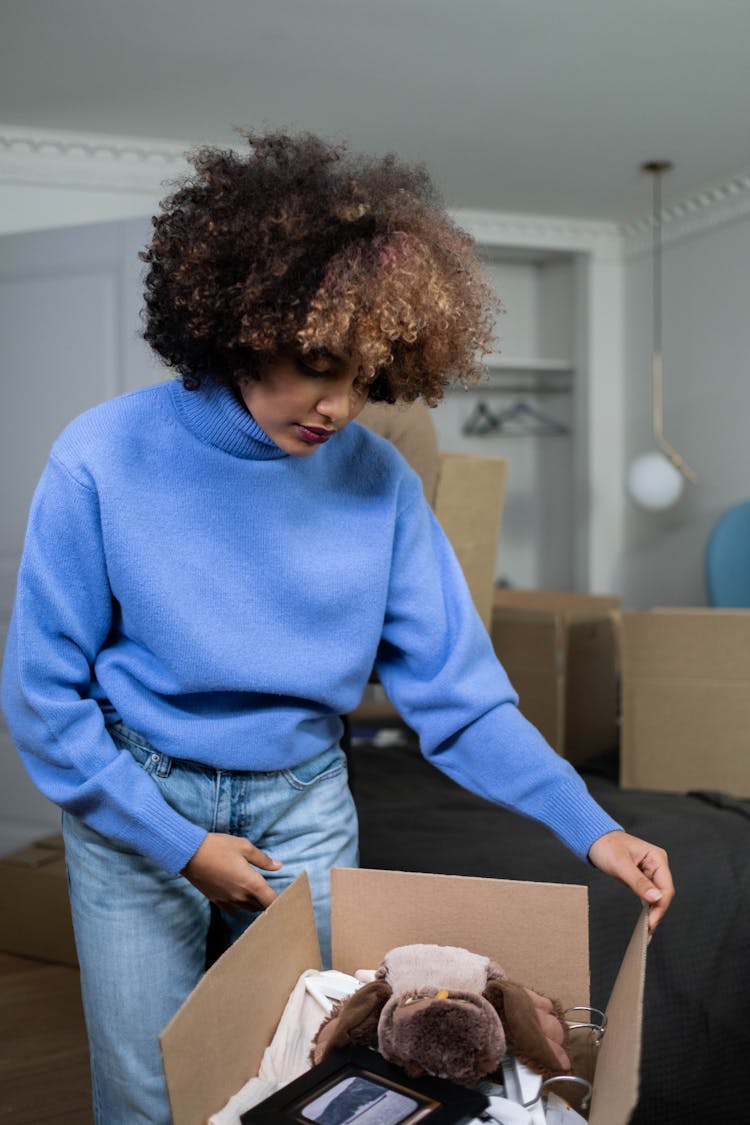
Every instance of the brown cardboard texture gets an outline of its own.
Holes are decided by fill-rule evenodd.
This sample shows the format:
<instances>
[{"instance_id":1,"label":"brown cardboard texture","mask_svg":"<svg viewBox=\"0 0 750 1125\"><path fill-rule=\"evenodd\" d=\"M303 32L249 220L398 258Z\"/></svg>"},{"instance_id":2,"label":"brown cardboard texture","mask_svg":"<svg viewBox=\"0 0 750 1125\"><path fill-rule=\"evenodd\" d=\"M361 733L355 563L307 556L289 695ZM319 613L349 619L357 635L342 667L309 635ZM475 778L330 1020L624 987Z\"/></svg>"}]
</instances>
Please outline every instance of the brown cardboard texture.
<instances>
[{"instance_id":1,"label":"brown cardboard texture","mask_svg":"<svg viewBox=\"0 0 750 1125\"><path fill-rule=\"evenodd\" d=\"M452 545L467 581L477 609L486 627L490 628L496 559L503 512L507 464L506 459L445 453L441 455L441 464L434 509L436 516Z\"/></svg>"},{"instance_id":2,"label":"brown cardboard texture","mask_svg":"<svg viewBox=\"0 0 750 1125\"><path fill-rule=\"evenodd\" d=\"M437 483L434 512L454 550L467 582L477 609L485 625L489 629L491 618L495 568L503 511L507 465L504 458L480 457L461 454L443 453L440 458L440 474ZM369 686L362 701L351 715L352 722L379 725L399 725L400 717L379 684Z\"/></svg>"},{"instance_id":3,"label":"brown cardboard texture","mask_svg":"<svg viewBox=\"0 0 750 1125\"><path fill-rule=\"evenodd\" d=\"M62 836L47 836L0 859L0 896L6 905L0 918L0 949L19 955L76 965L77 959L68 895Z\"/></svg>"},{"instance_id":4,"label":"brown cardboard texture","mask_svg":"<svg viewBox=\"0 0 750 1125\"><path fill-rule=\"evenodd\" d=\"M497 589L494 596L491 636L496 652L520 698L519 708L560 754L577 765L598 754L614 749L618 741L618 683L617 650L610 613L620 605L619 598L570 592L506 589Z\"/></svg>"},{"instance_id":5,"label":"brown cardboard texture","mask_svg":"<svg viewBox=\"0 0 750 1125\"><path fill-rule=\"evenodd\" d=\"M340 869L332 871L332 925L333 967L345 972L376 967L391 947L414 942L460 945L497 959L511 977L558 998L564 1006L589 1004L588 912L586 887L395 872ZM308 879L303 873L210 970L163 1032L161 1045L174 1125L204 1125L258 1070L264 1050L273 1035L287 999L300 973L320 964ZM592 1125L626 1125L637 1101L641 1007L645 961L646 929L645 914L640 919L613 990L605 1039L611 1038L617 1050L601 1054L595 1081L596 1115L591 1117Z\"/></svg>"},{"instance_id":6,"label":"brown cardboard texture","mask_svg":"<svg viewBox=\"0 0 750 1125\"><path fill-rule=\"evenodd\" d=\"M622 727L620 781L623 788L685 792L704 789L725 792L741 798L750 797L750 610L668 609L623 613L619 619L622 672Z\"/></svg>"}]
</instances>

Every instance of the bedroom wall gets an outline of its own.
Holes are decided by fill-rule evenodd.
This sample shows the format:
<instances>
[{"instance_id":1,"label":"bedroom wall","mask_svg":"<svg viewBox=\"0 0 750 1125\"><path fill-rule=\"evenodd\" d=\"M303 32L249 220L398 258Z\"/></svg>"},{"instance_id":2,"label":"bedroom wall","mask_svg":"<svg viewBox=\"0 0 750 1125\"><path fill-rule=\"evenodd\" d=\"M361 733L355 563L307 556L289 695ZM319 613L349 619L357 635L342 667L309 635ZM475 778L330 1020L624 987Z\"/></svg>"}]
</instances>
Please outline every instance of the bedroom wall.
<instances>
[{"instance_id":1,"label":"bedroom wall","mask_svg":"<svg viewBox=\"0 0 750 1125\"><path fill-rule=\"evenodd\" d=\"M134 218L154 213L160 196L157 192L120 191L88 189L76 187L0 184L0 235L43 229L52 229L98 222Z\"/></svg>"},{"instance_id":2,"label":"bedroom wall","mask_svg":"<svg viewBox=\"0 0 750 1125\"><path fill-rule=\"evenodd\" d=\"M666 213L663 228L663 282L664 430L669 441L698 473L698 484L687 484L678 503L666 513L646 513L628 501L625 510L622 594L627 605L640 609L655 605L704 605L703 552L712 526L727 506L750 497L750 321L750 212L746 196L737 198L729 214L721 215L721 201L701 217ZM651 265L650 236L632 232L625 244L625 445L627 461L651 447Z\"/></svg>"}]
</instances>

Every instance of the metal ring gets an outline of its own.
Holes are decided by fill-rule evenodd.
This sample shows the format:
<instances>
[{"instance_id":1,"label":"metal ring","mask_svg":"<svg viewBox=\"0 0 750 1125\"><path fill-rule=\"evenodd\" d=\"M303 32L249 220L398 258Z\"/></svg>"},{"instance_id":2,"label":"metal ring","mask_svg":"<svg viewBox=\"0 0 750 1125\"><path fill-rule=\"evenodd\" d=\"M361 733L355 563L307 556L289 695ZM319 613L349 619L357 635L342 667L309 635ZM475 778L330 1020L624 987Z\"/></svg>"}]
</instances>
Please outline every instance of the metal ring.
<instances>
[{"instance_id":1,"label":"metal ring","mask_svg":"<svg viewBox=\"0 0 750 1125\"><path fill-rule=\"evenodd\" d=\"M570 1032L584 1029L588 1029L594 1032L593 1038L597 1047L600 1044L605 1032L604 1028L597 1024L591 1023L568 1023L567 1025Z\"/></svg>"},{"instance_id":2,"label":"metal ring","mask_svg":"<svg viewBox=\"0 0 750 1125\"><path fill-rule=\"evenodd\" d=\"M592 1007L582 1006L575 1006L565 1010L563 1014L565 1021L569 1028L584 1027L595 1027L600 1029L602 1035L604 1034L607 1024L607 1015L600 1010ZM574 1012L583 1012L601 1017L598 1023L590 1020L580 1021L571 1020L567 1017Z\"/></svg>"},{"instance_id":3,"label":"metal ring","mask_svg":"<svg viewBox=\"0 0 750 1125\"><path fill-rule=\"evenodd\" d=\"M560 1075L546 1079L542 1084L540 1090L540 1096L544 1095L548 1089L556 1084L568 1083L577 1085L585 1088L585 1093L580 1103L580 1109L587 1109L588 1107L593 1087L587 1080L574 1075Z\"/></svg>"}]
</instances>

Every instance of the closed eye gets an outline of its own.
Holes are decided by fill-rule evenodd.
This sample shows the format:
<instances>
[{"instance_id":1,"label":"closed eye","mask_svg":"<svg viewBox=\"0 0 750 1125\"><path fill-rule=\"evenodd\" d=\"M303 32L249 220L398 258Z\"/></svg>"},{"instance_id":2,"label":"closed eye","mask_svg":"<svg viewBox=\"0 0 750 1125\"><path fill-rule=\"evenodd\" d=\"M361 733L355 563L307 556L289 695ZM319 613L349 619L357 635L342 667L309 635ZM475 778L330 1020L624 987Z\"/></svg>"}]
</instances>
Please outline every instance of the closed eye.
<instances>
[{"instance_id":1,"label":"closed eye","mask_svg":"<svg viewBox=\"0 0 750 1125\"><path fill-rule=\"evenodd\" d=\"M316 377L323 377L331 375L332 372L330 368L318 368L299 360L298 365L304 374Z\"/></svg>"},{"instance_id":2,"label":"closed eye","mask_svg":"<svg viewBox=\"0 0 750 1125\"><path fill-rule=\"evenodd\" d=\"M299 368L306 374L314 376L327 376L335 374L335 366L337 361L334 357L324 353L315 353L304 356L297 356L296 361Z\"/></svg>"}]
</instances>

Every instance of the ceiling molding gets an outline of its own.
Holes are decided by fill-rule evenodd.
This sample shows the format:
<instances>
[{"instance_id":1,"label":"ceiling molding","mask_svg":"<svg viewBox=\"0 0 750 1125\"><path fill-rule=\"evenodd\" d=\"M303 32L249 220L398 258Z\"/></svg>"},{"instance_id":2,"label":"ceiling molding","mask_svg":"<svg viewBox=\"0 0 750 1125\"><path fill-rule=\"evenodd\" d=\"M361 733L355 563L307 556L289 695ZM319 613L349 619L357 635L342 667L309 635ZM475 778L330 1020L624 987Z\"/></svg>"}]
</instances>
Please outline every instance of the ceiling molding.
<instances>
[{"instance_id":1,"label":"ceiling molding","mask_svg":"<svg viewBox=\"0 0 750 1125\"><path fill-rule=\"evenodd\" d=\"M37 129L0 125L0 184L41 186L158 194L165 180L174 178L188 169L187 152L192 146L187 143ZM487 212L457 209L450 213L483 247L528 248L551 252L619 251L619 233L615 224L532 214Z\"/></svg>"},{"instance_id":2,"label":"ceiling molding","mask_svg":"<svg viewBox=\"0 0 750 1125\"><path fill-rule=\"evenodd\" d=\"M185 143L36 129L0 125L0 185L29 185L141 193L149 195L158 193L164 181L178 175L187 168L186 152L191 146Z\"/></svg>"},{"instance_id":3,"label":"ceiling molding","mask_svg":"<svg viewBox=\"0 0 750 1125\"><path fill-rule=\"evenodd\" d=\"M614 223L526 213L485 212L460 209L455 209L450 212L457 223L469 232L480 245L489 248L531 248L552 253L565 252L569 253L584 252L616 257L620 254L621 237L618 226Z\"/></svg>"},{"instance_id":4,"label":"ceiling molding","mask_svg":"<svg viewBox=\"0 0 750 1125\"><path fill-rule=\"evenodd\" d=\"M727 223L750 216L750 172L745 172L662 208L661 215L661 239L664 246L676 243ZM625 255L630 258L651 252L653 228L651 213L640 219L620 226Z\"/></svg>"},{"instance_id":5,"label":"ceiling molding","mask_svg":"<svg viewBox=\"0 0 750 1125\"><path fill-rule=\"evenodd\" d=\"M166 182L188 170L187 152L194 146L187 142L50 130L0 124L0 185L29 185L158 195ZM590 252L602 257L637 256L651 249L651 214L624 224L544 215L451 209L452 217L484 247L529 248L552 252ZM750 170L663 208L662 217L662 239L664 246L750 214Z\"/></svg>"}]
</instances>

